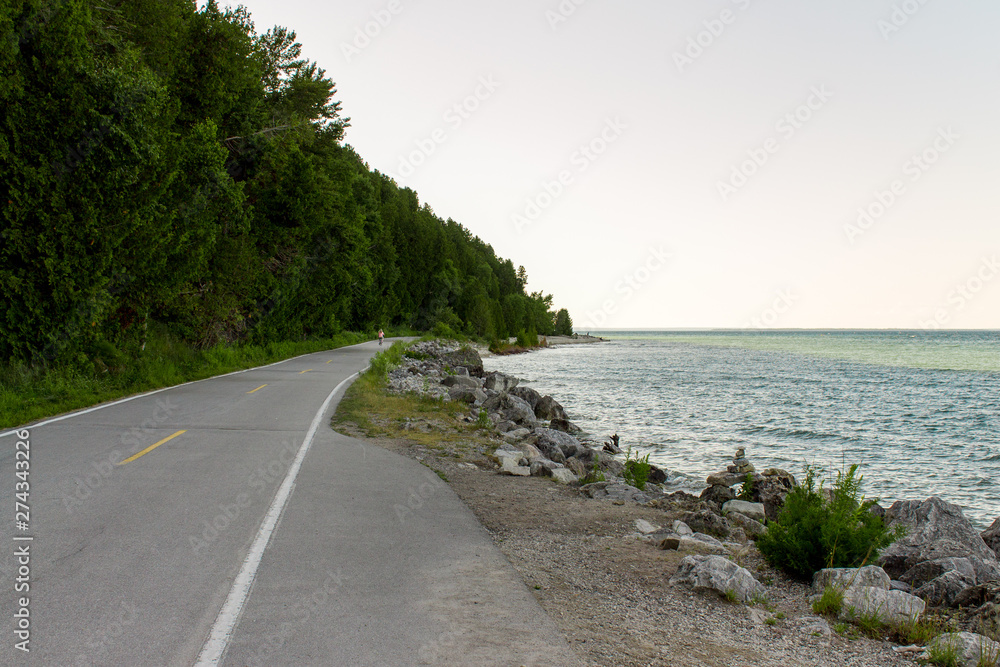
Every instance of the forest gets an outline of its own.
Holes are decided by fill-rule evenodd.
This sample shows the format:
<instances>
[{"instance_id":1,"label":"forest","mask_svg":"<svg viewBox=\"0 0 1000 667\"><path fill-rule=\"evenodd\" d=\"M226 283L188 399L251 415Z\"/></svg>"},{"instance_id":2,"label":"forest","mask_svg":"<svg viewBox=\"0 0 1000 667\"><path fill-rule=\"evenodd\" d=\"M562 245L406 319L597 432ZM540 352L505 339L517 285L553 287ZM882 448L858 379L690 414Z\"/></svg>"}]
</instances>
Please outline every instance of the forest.
<instances>
[{"instance_id":1,"label":"forest","mask_svg":"<svg viewBox=\"0 0 1000 667\"><path fill-rule=\"evenodd\" d=\"M318 63L304 60L294 32L281 26L258 32L245 8L222 9L212 0L199 10L190 0L6 0L0 7L0 250L0 359L6 363L89 366L96 359L124 361L140 355L150 337L165 336L196 349L330 338L346 332L433 330L491 340L526 334L571 333L572 324L564 310L556 317L549 294L526 293L527 274L458 222L441 219L416 193L370 167L344 140L350 122L336 98L336 85Z\"/></svg>"}]
</instances>

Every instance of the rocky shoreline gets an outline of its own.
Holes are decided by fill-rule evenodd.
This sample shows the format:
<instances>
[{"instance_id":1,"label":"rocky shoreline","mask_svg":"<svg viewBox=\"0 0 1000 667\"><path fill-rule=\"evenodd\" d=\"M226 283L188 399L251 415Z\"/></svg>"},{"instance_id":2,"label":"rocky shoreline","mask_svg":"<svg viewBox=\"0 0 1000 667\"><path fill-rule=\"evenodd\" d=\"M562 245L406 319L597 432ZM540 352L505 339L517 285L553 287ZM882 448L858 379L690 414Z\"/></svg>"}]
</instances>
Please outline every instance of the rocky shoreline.
<instances>
[{"instance_id":1,"label":"rocky shoreline","mask_svg":"<svg viewBox=\"0 0 1000 667\"><path fill-rule=\"evenodd\" d=\"M923 501L900 501L881 511L888 523L906 525L908 534L883 552L876 564L852 571L822 571L816 574L811 592L798 589L795 600L781 599L781 588L772 584L781 575L765 566L753 543L766 529L765 521L775 519L796 480L790 473L773 468L758 473L741 449L725 470L707 476L707 487L700 497L663 488L668 474L652 466L647 484L630 484L617 442L601 442L590 439L574 425L562 405L503 373L487 373L476 350L438 341L413 344L400 367L389 372L389 391L397 393L414 393L468 405L463 421L492 434L494 444L483 447L477 469L512 478L550 478L567 497L598 500L623 509L653 510L652 518L635 519L627 536L652 552L676 554L676 568L666 572L670 588L710 594L746 607L770 627L784 621L760 609L788 606L807 610L794 621L828 643L836 634L831 626L872 617L888 628L913 622L925 614L933 614L950 631L932 641L961 644L965 660L956 664L986 667L994 649L1000 659L1000 645L992 641L1000 632L1000 519L980 535L955 506L933 497ZM846 603L836 619L809 613L810 595L819 596L831 583L841 587ZM905 661L928 656L924 647L896 645L890 655ZM882 656L849 664L902 664ZM838 664L800 661L758 664ZM756 574L745 566L750 559L759 563ZM741 499L735 489L750 477Z\"/></svg>"}]
</instances>

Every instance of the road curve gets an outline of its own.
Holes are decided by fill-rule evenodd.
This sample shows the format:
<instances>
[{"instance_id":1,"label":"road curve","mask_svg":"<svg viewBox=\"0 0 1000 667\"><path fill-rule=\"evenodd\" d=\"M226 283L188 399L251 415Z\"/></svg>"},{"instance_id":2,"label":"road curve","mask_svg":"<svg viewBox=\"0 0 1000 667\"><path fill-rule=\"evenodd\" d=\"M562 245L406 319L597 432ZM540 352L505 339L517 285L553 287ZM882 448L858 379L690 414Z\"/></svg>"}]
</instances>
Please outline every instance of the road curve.
<instances>
[{"instance_id":1,"label":"road curve","mask_svg":"<svg viewBox=\"0 0 1000 667\"><path fill-rule=\"evenodd\" d=\"M345 386L379 348L374 342L314 354L155 392L27 427L30 443L30 525L23 531L14 526L17 433L0 434L0 499L11 515L2 535L10 550L30 549L30 592L15 592L18 562L10 556L2 560L4 639L0 662L15 665L369 665L458 664L483 665L577 664L567 644L468 509L442 481L419 463L331 431L328 420ZM25 595L30 621L30 653L14 648Z\"/></svg>"}]
</instances>

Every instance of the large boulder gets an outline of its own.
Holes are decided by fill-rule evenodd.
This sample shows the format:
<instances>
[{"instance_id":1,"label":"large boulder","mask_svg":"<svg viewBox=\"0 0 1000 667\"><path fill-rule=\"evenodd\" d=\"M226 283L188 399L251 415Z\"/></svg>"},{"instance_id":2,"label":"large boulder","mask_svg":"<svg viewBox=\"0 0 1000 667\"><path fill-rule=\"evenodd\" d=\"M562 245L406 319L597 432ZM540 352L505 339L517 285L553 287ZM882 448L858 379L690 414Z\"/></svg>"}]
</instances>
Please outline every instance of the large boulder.
<instances>
[{"instance_id":1,"label":"large boulder","mask_svg":"<svg viewBox=\"0 0 1000 667\"><path fill-rule=\"evenodd\" d=\"M730 524L726 518L722 517L708 509L704 509L696 512L690 512L686 513L680 517L682 521L695 531L723 538L728 537L730 532Z\"/></svg>"},{"instance_id":2,"label":"large boulder","mask_svg":"<svg viewBox=\"0 0 1000 667\"><path fill-rule=\"evenodd\" d=\"M727 502L734 499L736 495L734 491L731 487L719 485L708 486L700 495L700 499L714 503L720 508Z\"/></svg>"},{"instance_id":3,"label":"large boulder","mask_svg":"<svg viewBox=\"0 0 1000 667\"><path fill-rule=\"evenodd\" d=\"M481 357L477 351L471 347L465 346L456 351L443 354L440 358L441 363L450 368L465 367L471 376L482 378L484 375L483 363Z\"/></svg>"},{"instance_id":4,"label":"large boulder","mask_svg":"<svg viewBox=\"0 0 1000 667\"><path fill-rule=\"evenodd\" d=\"M716 555L690 555L682 560L676 573L670 580L671 585L683 584L690 585L694 590L713 591L724 597L728 598L734 595L741 602L766 598L766 591L750 572L724 557Z\"/></svg>"},{"instance_id":5,"label":"large boulder","mask_svg":"<svg viewBox=\"0 0 1000 667\"><path fill-rule=\"evenodd\" d=\"M755 476L752 488L752 500L763 504L767 520L776 521L788 494L792 490L794 483L794 477L782 470L770 469L762 475Z\"/></svg>"},{"instance_id":6,"label":"large boulder","mask_svg":"<svg viewBox=\"0 0 1000 667\"><path fill-rule=\"evenodd\" d=\"M960 667L979 667L987 665L994 665L1000 662L1000 643L979 634L967 632L958 632L956 633L945 633L937 636L928 643L928 649L943 652L954 652L958 660L956 664Z\"/></svg>"},{"instance_id":7,"label":"large boulder","mask_svg":"<svg viewBox=\"0 0 1000 667\"><path fill-rule=\"evenodd\" d=\"M647 504L651 498L646 494L633 487L621 482L610 482L606 481L588 484L580 487L580 494L592 498L610 500L618 504L626 502L634 502L640 504Z\"/></svg>"},{"instance_id":8,"label":"large boulder","mask_svg":"<svg viewBox=\"0 0 1000 667\"><path fill-rule=\"evenodd\" d=\"M526 401L531 407L533 411L537 404L542 397L537 391L529 387L523 386L516 386L507 392Z\"/></svg>"},{"instance_id":9,"label":"large boulder","mask_svg":"<svg viewBox=\"0 0 1000 667\"><path fill-rule=\"evenodd\" d=\"M446 387L462 387L474 389L481 389L481 381L475 378L469 376L457 375L449 375L442 379L441 384Z\"/></svg>"},{"instance_id":10,"label":"large boulder","mask_svg":"<svg viewBox=\"0 0 1000 667\"><path fill-rule=\"evenodd\" d=\"M850 587L857 586L880 588L884 590L890 590L890 578L882 568L870 565L859 568L826 568L815 573L813 577L813 590L821 594L829 586L845 590Z\"/></svg>"},{"instance_id":11,"label":"large boulder","mask_svg":"<svg viewBox=\"0 0 1000 667\"><path fill-rule=\"evenodd\" d=\"M550 396L543 396L534 407L534 414L541 420L563 419L568 421L568 416L562 405Z\"/></svg>"},{"instance_id":12,"label":"large boulder","mask_svg":"<svg viewBox=\"0 0 1000 667\"><path fill-rule=\"evenodd\" d=\"M1000 559L1000 518L997 518L989 528L981 534L982 539Z\"/></svg>"},{"instance_id":13,"label":"large boulder","mask_svg":"<svg viewBox=\"0 0 1000 667\"><path fill-rule=\"evenodd\" d=\"M448 391L449 400L463 402L474 405L481 405L487 398L482 389L476 388L471 388L463 386L453 386Z\"/></svg>"},{"instance_id":14,"label":"large boulder","mask_svg":"<svg viewBox=\"0 0 1000 667\"><path fill-rule=\"evenodd\" d=\"M931 605L941 607L953 606L959 598L965 591L975 587L976 583L974 578L970 579L957 570L953 570L939 576L919 587L912 590L912 594L921 598Z\"/></svg>"},{"instance_id":15,"label":"large boulder","mask_svg":"<svg viewBox=\"0 0 1000 667\"><path fill-rule=\"evenodd\" d=\"M555 470L566 467L562 464L556 463L548 459L540 458L530 462L530 472L532 476L539 476L552 477Z\"/></svg>"},{"instance_id":16,"label":"large boulder","mask_svg":"<svg viewBox=\"0 0 1000 667\"><path fill-rule=\"evenodd\" d=\"M915 622L924 611L926 606L924 601L912 595L896 590L886 590L880 587L866 586L852 586L845 591L839 616L841 620L856 620L863 617L876 618L882 623L897 626Z\"/></svg>"},{"instance_id":17,"label":"large boulder","mask_svg":"<svg viewBox=\"0 0 1000 667\"><path fill-rule=\"evenodd\" d=\"M515 388L519 382L518 378L499 372L491 372L485 375L483 387L488 390L495 391L499 393L506 393Z\"/></svg>"},{"instance_id":18,"label":"large boulder","mask_svg":"<svg viewBox=\"0 0 1000 667\"><path fill-rule=\"evenodd\" d=\"M762 503L749 502L744 500L734 499L725 503L722 508L723 514L726 515L731 512L737 512L757 521L761 522L765 521L765 509Z\"/></svg>"},{"instance_id":19,"label":"large boulder","mask_svg":"<svg viewBox=\"0 0 1000 667\"><path fill-rule=\"evenodd\" d=\"M550 422L550 428L572 434L579 434L583 431L580 427L568 420L562 419L552 419Z\"/></svg>"},{"instance_id":20,"label":"large boulder","mask_svg":"<svg viewBox=\"0 0 1000 667\"><path fill-rule=\"evenodd\" d=\"M501 415L503 419L511 421L518 424L527 424L529 425L534 423L534 414L529 406L524 400L506 393L501 393L486 399L483 404L483 407L490 412L496 412Z\"/></svg>"},{"instance_id":21,"label":"large boulder","mask_svg":"<svg viewBox=\"0 0 1000 667\"><path fill-rule=\"evenodd\" d=\"M570 450L575 452L577 448L581 447L579 440L572 435L556 430L545 428L536 428L535 435L537 439L536 446L546 455L559 462L563 462L566 457L565 451ZM563 461L553 457L558 450L558 455Z\"/></svg>"},{"instance_id":22,"label":"large boulder","mask_svg":"<svg viewBox=\"0 0 1000 667\"><path fill-rule=\"evenodd\" d=\"M923 501L897 501L886 512L886 520L890 525L901 524L908 530L906 535L883 551L878 562L892 578L898 578L919 563L952 557L968 559L975 571L978 584L1000 579L1000 564L997 560L997 556L964 516L960 508L937 497L932 497Z\"/></svg>"},{"instance_id":23,"label":"large boulder","mask_svg":"<svg viewBox=\"0 0 1000 667\"><path fill-rule=\"evenodd\" d=\"M951 557L921 562L900 576L899 580L904 582L916 589L949 572L956 572L974 583L976 577L975 570L968 558L957 558Z\"/></svg>"},{"instance_id":24,"label":"large boulder","mask_svg":"<svg viewBox=\"0 0 1000 667\"><path fill-rule=\"evenodd\" d=\"M731 512L726 516L726 520L731 524L730 531L735 526L741 528L748 537L755 540L765 533L767 529L763 523L737 512Z\"/></svg>"},{"instance_id":25,"label":"large boulder","mask_svg":"<svg viewBox=\"0 0 1000 667\"><path fill-rule=\"evenodd\" d=\"M730 487L745 481L746 475L742 475L723 471L708 476L706 483L710 486L721 486Z\"/></svg>"},{"instance_id":26,"label":"large boulder","mask_svg":"<svg viewBox=\"0 0 1000 667\"><path fill-rule=\"evenodd\" d=\"M666 471L654 465L650 464L647 480L648 482L656 484L662 484L666 482L668 478Z\"/></svg>"}]
</instances>

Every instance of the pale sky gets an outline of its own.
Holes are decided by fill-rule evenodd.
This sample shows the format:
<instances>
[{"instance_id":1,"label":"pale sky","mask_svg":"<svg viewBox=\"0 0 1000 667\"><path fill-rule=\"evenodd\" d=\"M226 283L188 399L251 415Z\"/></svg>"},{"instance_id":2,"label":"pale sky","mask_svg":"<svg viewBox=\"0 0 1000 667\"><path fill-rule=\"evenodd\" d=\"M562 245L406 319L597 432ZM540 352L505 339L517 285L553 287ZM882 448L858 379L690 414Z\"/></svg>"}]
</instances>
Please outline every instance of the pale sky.
<instances>
[{"instance_id":1,"label":"pale sky","mask_svg":"<svg viewBox=\"0 0 1000 667\"><path fill-rule=\"evenodd\" d=\"M817 3L787 0L696 0L444 2L440 0L303 1L247 0L259 33L277 24L296 30L306 57L318 61L338 86L338 98L351 122L346 139L369 164L412 189L443 218L452 217L528 272L530 289L554 294L554 306L568 308L578 330L605 328L741 327L814 328L1000 328L1000 38L1000 5L994 0L860 0Z\"/></svg>"}]
</instances>

